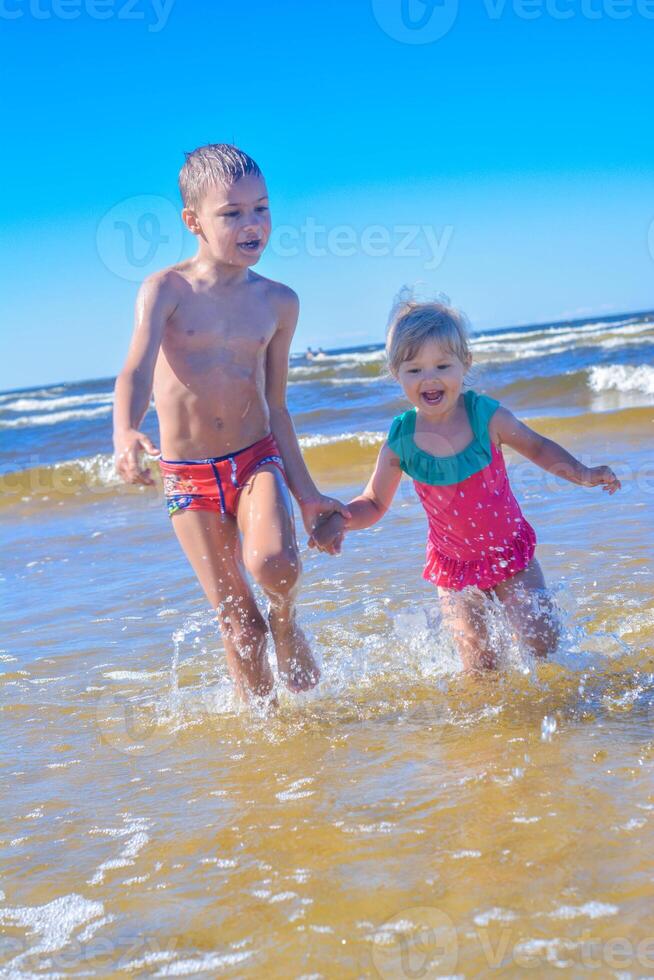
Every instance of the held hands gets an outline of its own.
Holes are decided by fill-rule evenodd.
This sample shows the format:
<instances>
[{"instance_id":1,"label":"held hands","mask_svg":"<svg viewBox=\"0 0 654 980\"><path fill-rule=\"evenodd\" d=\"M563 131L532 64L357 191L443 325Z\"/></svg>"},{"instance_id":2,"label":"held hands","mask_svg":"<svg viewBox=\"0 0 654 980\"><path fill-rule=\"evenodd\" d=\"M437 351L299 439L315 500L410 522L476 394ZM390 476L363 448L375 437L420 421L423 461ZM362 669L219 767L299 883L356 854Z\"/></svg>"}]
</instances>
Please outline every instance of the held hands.
<instances>
[{"instance_id":1,"label":"held hands","mask_svg":"<svg viewBox=\"0 0 654 980\"><path fill-rule=\"evenodd\" d=\"M332 555L340 554L346 526L346 519L338 512L320 520L314 529L308 541L309 547L314 548Z\"/></svg>"},{"instance_id":2,"label":"held hands","mask_svg":"<svg viewBox=\"0 0 654 980\"><path fill-rule=\"evenodd\" d=\"M339 500L322 495L312 499L299 502L305 528L310 537L309 542L311 547L317 546L311 543L317 528L327 523L332 516L339 516L343 527L350 518L350 512ZM337 551L329 551L334 555Z\"/></svg>"},{"instance_id":3,"label":"held hands","mask_svg":"<svg viewBox=\"0 0 654 980\"><path fill-rule=\"evenodd\" d=\"M129 430L123 433L116 433L114 441L116 470L121 478L129 484L155 485L149 468L142 466L140 457L142 452L152 457L159 457L161 452L144 433L134 430Z\"/></svg>"},{"instance_id":4,"label":"held hands","mask_svg":"<svg viewBox=\"0 0 654 980\"><path fill-rule=\"evenodd\" d=\"M586 477L583 481L583 485L593 487L593 486L602 485L602 489L611 495L621 488L621 482L609 466L598 466L596 467L587 467Z\"/></svg>"}]
</instances>

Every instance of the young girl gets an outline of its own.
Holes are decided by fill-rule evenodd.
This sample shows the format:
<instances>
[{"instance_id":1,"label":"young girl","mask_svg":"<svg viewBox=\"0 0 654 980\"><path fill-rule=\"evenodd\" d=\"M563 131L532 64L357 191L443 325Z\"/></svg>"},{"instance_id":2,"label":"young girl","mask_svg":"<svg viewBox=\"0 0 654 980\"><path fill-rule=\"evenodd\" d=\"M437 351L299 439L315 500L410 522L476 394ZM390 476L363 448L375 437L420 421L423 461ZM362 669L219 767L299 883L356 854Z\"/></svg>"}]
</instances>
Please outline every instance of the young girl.
<instances>
[{"instance_id":1,"label":"young girl","mask_svg":"<svg viewBox=\"0 0 654 980\"><path fill-rule=\"evenodd\" d=\"M445 304L408 301L396 307L389 327L386 350L390 370L413 407L394 419L371 478L363 493L347 504L351 519L335 514L317 525L308 543L332 554L340 551L344 530L368 528L380 520L391 504L403 472L413 478L415 489L427 515L429 529L424 577L437 586L444 620L454 637L466 672L497 666L490 643L485 612L489 596L500 602L519 641L536 656L544 657L556 648L560 629L535 551L536 534L521 510L509 484L501 446L509 446L539 466L578 485L601 486L612 495L621 484L609 466L586 467L555 442L536 433L494 399L471 390L462 391L465 376L472 363L464 316Z\"/></svg>"}]
</instances>

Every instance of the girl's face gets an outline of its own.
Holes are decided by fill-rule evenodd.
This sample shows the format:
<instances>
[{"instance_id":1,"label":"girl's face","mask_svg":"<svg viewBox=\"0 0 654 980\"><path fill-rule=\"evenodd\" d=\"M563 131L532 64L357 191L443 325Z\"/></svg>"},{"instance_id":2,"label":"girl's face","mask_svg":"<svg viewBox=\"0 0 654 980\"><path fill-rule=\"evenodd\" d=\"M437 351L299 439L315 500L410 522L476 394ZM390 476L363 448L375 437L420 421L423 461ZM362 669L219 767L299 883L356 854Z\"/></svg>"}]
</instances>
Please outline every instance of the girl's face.
<instances>
[{"instance_id":1,"label":"girl's face","mask_svg":"<svg viewBox=\"0 0 654 980\"><path fill-rule=\"evenodd\" d=\"M461 392L465 373L470 366L470 362L465 364L451 351L433 339L424 343L411 359L402 363L399 370L398 379L408 400L424 415L437 418L450 412L456 405Z\"/></svg>"}]
</instances>

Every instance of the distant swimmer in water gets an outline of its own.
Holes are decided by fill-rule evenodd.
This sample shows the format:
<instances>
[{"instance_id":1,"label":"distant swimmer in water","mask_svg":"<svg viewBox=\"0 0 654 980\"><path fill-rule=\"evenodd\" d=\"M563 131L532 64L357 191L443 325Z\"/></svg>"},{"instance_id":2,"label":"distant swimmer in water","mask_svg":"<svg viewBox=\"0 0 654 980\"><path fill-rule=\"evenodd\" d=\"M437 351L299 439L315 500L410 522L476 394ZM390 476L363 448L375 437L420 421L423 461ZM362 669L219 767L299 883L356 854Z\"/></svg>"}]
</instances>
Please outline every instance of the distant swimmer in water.
<instances>
[{"instance_id":1,"label":"distant swimmer in water","mask_svg":"<svg viewBox=\"0 0 654 980\"><path fill-rule=\"evenodd\" d=\"M290 288L253 272L268 242L271 230L266 184L257 164L237 147L214 143L189 153L178 178L183 200L182 219L197 240L198 254L149 277L142 286L136 303L136 325L126 363L115 384L114 441L117 472L129 483L152 485L152 475L139 459L142 451L159 456L165 499L176 536L218 618L229 667L237 692L245 700L255 697L274 704L274 678L266 653L268 632L273 635L279 675L289 689L297 693L315 687L321 674L307 639L296 620L295 606L301 568L291 497L296 497L307 533L311 533L318 519L344 507L319 492L305 465L286 402L289 351L298 318L298 298ZM161 435L162 454L139 429L153 390ZM260 586L268 602L267 620L262 616L246 573Z\"/></svg>"},{"instance_id":2,"label":"distant swimmer in water","mask_svg":"<svg viewBox=\"0 0 654 980\"><path fill-rule=\"evenodd\" d=\"M486 615L489 600L499 601L519 642L535 656L543 658L556 649L560 634L559 618L535 553L536 533L524 516L509 483L502 450L504 444L549 472L580 486L600 486L612 496L622 485L609 465L587 467L557 443L536 433L493 398L462 387L472 363L465 318L459 311L440 303L419 303L405 299L394 307L387 338L386 351L390 372L400 384L412 407L394 419L366 489L346 505L352 516L331 515L320 522L308 544L332 554L340 552L344 531L367 528L379 522L391 505L403 472L410 476L428 519L427 554L423 577L437 587L443 615L467 672L478 672L498 666Z\"/></svg>"},{"instance_id":3,"label":"distant swimmer in water","mask_svg":"<svg viewBox=\"0 0 654 980\"><path fill-rule=\"evenodd\" d=\"M313 360L316 356L316 355L310 346L308 346L304 357L308 360Z\"/></svg>"},{"instance_id":4,"label":"distant swimmer in water","mask_svg":"<svg viewBox=\"0 0 654 980\"><path fill-rule=\"evenodd\" d=\"M317 352L315 353L314 358L317 360L322 360L327 358L327 356L321 347L319 347Z\"/></svg>"}]
</instances>

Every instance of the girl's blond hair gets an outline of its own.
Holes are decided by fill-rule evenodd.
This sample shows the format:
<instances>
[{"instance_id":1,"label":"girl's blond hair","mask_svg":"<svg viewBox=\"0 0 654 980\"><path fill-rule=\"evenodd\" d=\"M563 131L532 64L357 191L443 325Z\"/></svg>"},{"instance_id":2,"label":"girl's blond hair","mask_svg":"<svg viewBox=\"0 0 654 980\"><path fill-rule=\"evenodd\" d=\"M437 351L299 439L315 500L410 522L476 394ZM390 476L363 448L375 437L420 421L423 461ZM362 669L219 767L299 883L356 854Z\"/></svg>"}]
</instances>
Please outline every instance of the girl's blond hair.
<instances>
[{"instance_id":1,"label":"girl's blond hair","mask_svg":"<svg viewBox=\"0 0 654 980\"><path fill-rule=\"evenodd\" d=\"M402 363L413 359L424 343L432 340L436 341L458 358L467 367L471 364L472 358L468 337L468 324L465 314L444 302L436 301L420 302L401 293L392 310L387 331L386 352L389 369L393 376L397 377Z\"/></svg>"}]
</instances>

